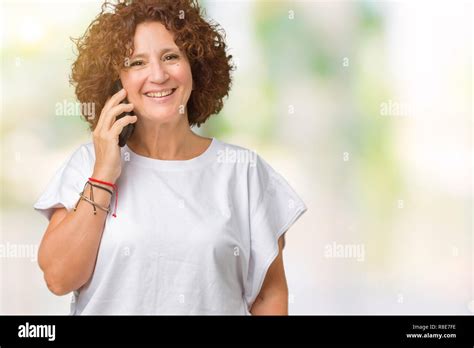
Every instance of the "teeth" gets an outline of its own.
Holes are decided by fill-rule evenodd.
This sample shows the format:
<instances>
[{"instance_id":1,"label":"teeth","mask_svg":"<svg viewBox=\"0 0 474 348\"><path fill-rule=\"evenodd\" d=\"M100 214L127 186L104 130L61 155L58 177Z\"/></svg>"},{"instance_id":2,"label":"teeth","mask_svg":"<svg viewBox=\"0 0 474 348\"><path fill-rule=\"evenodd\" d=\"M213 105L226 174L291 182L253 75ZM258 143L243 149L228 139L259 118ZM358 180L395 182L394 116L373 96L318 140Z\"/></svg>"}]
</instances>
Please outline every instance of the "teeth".
<instances>
[{"instance_id":1,"label":"teeth","mask_svg":"<svg viewBox=\"0 0 474 348\"><path fill-rule=\"evenodd\" d=\"M173 91L172 89L164 91L153 93L146 93L146 96L151 97L163 97L171 94Z\"/></svg>"}]
</instances>

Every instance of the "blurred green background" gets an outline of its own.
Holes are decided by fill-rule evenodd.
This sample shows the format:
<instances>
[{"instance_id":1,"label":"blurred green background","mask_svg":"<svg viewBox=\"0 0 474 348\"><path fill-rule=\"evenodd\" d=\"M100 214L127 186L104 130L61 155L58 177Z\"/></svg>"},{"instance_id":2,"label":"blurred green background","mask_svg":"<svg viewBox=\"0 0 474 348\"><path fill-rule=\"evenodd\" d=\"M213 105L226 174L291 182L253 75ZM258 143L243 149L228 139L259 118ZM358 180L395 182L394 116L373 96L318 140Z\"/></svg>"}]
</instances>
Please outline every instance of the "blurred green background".
<instances>
[{"instance_id":1,"label":"blurred green background","mask_svg":"<svg viewBox=\"0 0 474 348\"><path fill-rule=\"evenodd\" d=\"M469 313L474 311L473 279L472 138L472 3L459 2L289 1L200 1L209 16L226 30L228 46L237 66L231 92L221 113L212 117L196 132L255 150L289 181L308 206L308 211L288 232L285 253L285 264L290 292L290 314L415 313ZM79 37L100 10L101 1L1 1L1 245L4 251L10 245L37 248L48 222L31 207L58 167L80 144L91 141L87 126L77 113L58 112L61 106L75 103L74 91L68 82L74 51L70 37ZM69 310L70 296L56 297L48 291L33 255L13 256L0 253L0 314L66 314Z\"/></svg>"}]
</instances>

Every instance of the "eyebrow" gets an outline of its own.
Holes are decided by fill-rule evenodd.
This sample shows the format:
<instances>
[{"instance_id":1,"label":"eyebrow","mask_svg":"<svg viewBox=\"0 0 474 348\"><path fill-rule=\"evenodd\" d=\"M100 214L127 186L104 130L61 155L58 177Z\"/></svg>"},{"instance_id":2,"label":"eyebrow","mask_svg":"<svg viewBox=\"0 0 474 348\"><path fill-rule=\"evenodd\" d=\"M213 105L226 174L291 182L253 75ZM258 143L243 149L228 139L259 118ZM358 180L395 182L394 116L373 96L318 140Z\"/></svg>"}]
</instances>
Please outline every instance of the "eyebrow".
<instances>
[{"instance_id":1,"label":"eyebrow","mask_svg":"<svg viewBox=\"0 0 474 348\"><path fill-rule=\"evenodd\" d=\"M131 58L144 58L148 57L148 54L146 53L137 53L132 55ZM175 51L178 49L175 47L169 47L167 48L163 48L159 53L159 55L161 55L166 52L169 51Z\"/></svg>"}]
</instances>

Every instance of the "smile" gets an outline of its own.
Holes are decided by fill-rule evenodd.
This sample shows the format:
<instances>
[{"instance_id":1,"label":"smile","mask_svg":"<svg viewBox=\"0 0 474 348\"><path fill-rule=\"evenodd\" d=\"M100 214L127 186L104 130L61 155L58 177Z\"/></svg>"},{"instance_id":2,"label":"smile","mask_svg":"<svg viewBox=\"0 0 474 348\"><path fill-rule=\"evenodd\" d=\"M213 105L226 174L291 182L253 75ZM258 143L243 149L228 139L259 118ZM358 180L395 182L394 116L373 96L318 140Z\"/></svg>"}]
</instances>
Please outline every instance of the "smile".
<instances>
[{"instance_id":1,"label":"smile","mask_svg":"<svg viewBox=\"0 0 474 348\"><path fill-rule=\"evenodd\" d=\"M171 89L159 92L151 92L144 94L148 97L153 98L163 98L172 94L175 92L176 88L172 89Z\"/></svg>"}]
</instances>

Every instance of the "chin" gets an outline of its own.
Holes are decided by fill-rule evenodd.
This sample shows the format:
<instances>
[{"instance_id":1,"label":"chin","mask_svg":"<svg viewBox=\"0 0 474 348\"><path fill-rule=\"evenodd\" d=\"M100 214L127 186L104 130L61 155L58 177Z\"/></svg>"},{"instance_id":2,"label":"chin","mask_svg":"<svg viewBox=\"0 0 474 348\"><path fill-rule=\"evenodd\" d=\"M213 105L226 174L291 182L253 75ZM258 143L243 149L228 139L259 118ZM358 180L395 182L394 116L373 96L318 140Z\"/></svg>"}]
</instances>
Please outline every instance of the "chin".
<instances>
[{"instance_id":1,"label":"chin","mask_svg":"<svg viewBox=\"0 0 474 348\"><path fill-rule=\"evenodd\" d=\"M172 122L178 120L181 115L180 115L175 112L167 111L163 110L165 111L158 111L146 112L145 115L147 116L143 117L154 122L161 122L159 123Z\"/></svg>"}]
</instances>

